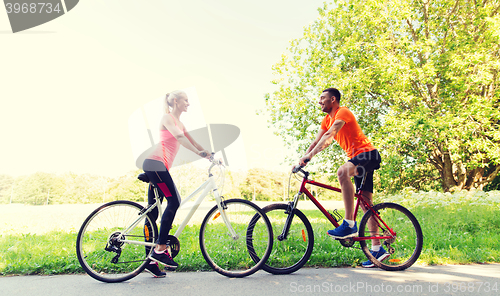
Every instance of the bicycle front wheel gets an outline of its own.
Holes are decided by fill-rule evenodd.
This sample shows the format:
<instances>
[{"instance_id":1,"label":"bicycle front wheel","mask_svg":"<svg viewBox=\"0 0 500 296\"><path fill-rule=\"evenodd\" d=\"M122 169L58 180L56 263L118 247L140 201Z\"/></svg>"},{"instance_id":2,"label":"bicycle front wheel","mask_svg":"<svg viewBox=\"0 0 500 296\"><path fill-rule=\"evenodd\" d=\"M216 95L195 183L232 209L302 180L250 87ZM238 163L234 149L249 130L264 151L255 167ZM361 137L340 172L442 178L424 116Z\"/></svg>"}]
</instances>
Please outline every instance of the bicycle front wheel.
<instances>
[{"instance_id":1,"label":"bicycle front wheel","mask_svg":"<svg viewBox=\"0 0 500 296\"><path fill-rule=\"evenodd\" d=\"M103 282L121 282L132 278L141 273L149 262L148 256L153 248L144 245L145 241L151 243L155 241L158 235L157 227L153 219L147 215L139 222L133 225L139 218L144 208L139 204L129 201L114 201L103 205L90 214L81 227L77 237L76 248L78 259L83 269L92 277Z\"/></svg>"},{"instance_id":2,"label":"bicycle front wheel","mask_svg":"<svg viewBox=\"0 0 500 296\"><path fill-rule=\"evenodd\" d=\"M233 199L222 202L222 213L217 205L209 211L201 225L199 239L201 252L206 261L214 270L223 275L230 277L244 277L252 274L259 270L269 256L272 249L273 237L272 227L267 217L260 208L250 201L239 199ZM261 258L257 262L252 259L252 255Z\"/></svg>"},{"instance_id":3,"label":"bicycle front wheel","mask_svg":"<svg viewBox=\"0 0 500 296\"><path fill-rule=\"evenodd\" d=\"M378 241L390 255L381 261L377 260L371 253L366 240L361 240L360 245L367 258L377 267L390 271L398 271L406 269L415 263L419 257L423 246L423 236L421 228L415 216L407 209L400 205L392 203L382 203L374 206L373 209L377 214L377 218L372 211L367 211L360 222L359 237L386 237L390 236L392 238L372 240L372 244ZM392 237L388 229L391 229L397 234Z\"/></svg>"},{"instance_id":4,"label":"bicycle front wheel","mask_svg":"<svg viewBox=\"0 0 500 296\"><path fill-rule=\"evenodd\" d=\"M273 227L274 235L273 249L269 258L261 268L272 274L289 274L295 272L306 264L312 253L314 245L314 236L312 227L306 216L300 210L295 209L293 213L293 218L290 223L290 227L286 235L283 234L285 223L290 215L287 210L288 204L271 204L262 209L270 220Z\"/></svg>"}]
</instances>

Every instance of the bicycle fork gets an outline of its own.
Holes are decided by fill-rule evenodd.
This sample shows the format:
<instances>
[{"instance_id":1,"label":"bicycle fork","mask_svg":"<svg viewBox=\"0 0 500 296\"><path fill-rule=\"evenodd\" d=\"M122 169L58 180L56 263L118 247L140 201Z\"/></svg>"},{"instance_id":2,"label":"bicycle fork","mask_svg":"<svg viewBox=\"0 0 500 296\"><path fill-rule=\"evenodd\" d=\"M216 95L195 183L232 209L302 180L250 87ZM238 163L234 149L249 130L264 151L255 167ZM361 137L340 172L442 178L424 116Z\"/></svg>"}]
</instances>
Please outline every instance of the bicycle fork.
<instances>
[{"instance_id":1,"label":"bicycle fork","mask_svg":"<svg viewBox=\"0 0 500 296\"><path fill-rule=\"evenodd\" d=\"M296 209L298 201L300 200L300 196L304 193L302 192L298 192L294 197L294 198L293 202L289 202L287 208L284 214L288 214L284 227L281 234L277 237L278 241L281 241L286 240L291 226L292 221L294 217L294 210Z\"/></svg>"},{"instance_id":2,"label":"bicycle fork","mask_svg":"<svg viewBox=\"0 0 500 296\"><path fill-rule=\"evenodd\" d=\"M227 206L226 206L222 196L221 196L217 190L214 183L214 188L213 193L218 207L219 213L223 220L233 240L238 240L239 236L236 232L232 226L226 213ZM213 179L212 182L214 182Z\"/></svg>"}]
</instances>

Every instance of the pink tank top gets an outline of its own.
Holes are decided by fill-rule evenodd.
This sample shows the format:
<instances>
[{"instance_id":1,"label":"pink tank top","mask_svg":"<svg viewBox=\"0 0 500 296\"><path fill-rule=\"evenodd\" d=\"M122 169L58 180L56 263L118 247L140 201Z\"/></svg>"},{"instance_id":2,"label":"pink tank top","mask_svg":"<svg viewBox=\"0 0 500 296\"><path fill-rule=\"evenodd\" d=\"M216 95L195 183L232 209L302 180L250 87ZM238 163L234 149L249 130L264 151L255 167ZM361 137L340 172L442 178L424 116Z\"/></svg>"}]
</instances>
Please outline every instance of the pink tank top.
<instances>
[{"instance_id":1,"label":"pink tank top","mask_svg":"<svg viewBox=\"0 0 500 296\"><path fill-rule=\"evenodd\" d=\"M154 160L161 161L165 164L165 166L169 171L172 164L179 149L180 144L176 138L167 130L160 130L160 142L156 149L149 158ZM177 123L171 114L170 114L174 120L176 127Z\"/></svg>"}]
</instances>

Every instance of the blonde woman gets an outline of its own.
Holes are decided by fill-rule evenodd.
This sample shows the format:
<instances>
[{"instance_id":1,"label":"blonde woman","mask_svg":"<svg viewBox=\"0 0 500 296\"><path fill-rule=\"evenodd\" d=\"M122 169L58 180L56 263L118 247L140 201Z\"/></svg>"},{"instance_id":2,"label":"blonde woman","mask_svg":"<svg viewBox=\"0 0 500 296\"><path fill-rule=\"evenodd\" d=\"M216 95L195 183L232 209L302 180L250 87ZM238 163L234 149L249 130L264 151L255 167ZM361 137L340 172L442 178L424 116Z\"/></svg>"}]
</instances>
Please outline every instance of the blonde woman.
<instances>
[{"instance_id":1,"label":"blonde woman","mask_svg":"<svg viewBox=\"0 0 500 296\"><path fill-rule=\"evenodd\" d=\"M186 93L182 91L175 91L166 95L165 100L165 113L162 118L159 126L160 134L160 143L152 154L143 162L143 169L152 183L158 188L162 201L164 196L168 204L162 216L160 226L159 237L156 242L157 244L149 259L153 260L145 269L150 272L156 277L164 277L166 274L159 269L158 263L164 264L169 270L175 270L179 265L172 259L170 248L167 244L167 238L177 211L181 201L179 194L169 172L178 150L181 145L202 157L210 156L210 152L206 150L193 139L189 134L180 119L183 112L187 112L188 106L190 105ZM148 193L148 203L152 205L155 201L151 184ZM152 212L154 222L158 216L158 209L156 207Z\"/></svg>"}]
</instances>

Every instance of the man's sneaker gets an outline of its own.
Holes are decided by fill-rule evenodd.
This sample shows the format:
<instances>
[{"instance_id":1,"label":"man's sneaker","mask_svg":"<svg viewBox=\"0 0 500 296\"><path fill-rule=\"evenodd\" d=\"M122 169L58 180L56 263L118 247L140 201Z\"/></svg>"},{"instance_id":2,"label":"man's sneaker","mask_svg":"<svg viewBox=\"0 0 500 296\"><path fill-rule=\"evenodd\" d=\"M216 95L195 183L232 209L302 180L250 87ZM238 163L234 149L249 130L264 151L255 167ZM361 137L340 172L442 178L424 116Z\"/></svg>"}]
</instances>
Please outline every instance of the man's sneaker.
<instances>
[{"instance_id":1,"label":"man's sneaker","mask_svg":"<svg viewBox=\"0 0 500 296\"><path fill-rule=\"evenodd\" d=\"M150 273L156 278L161 278L166 276L166 273L160 270L160 269L157 262L151 262L151 263L146 265L145 271L149 272Z\"/></svg>"},{"instance_id":2,"label":"man's sneaker","mask_svg":"<svg viewBox=\"0 0 500 296\"><path fill-rule=\"evenodd\" d=\"M378 261L382 262L382 261L387 259L390 255L383 247L380 247L380 250L377 252L370 250L370 252ZM369 260L362 263L362 267L369 268L374 267L374 264Z\"/></svg>"},{"instance_id":3,"label":"man's sneaker","mask_svg":"<svg viewBox=\"0 0 500 296\"><path fill-rule=\"evenodd\" d=\"M348 223L344 220L342 224L338 227L332 230L328 230L327 233L332 237L336 239L343 239L351 237L355 237L358 236L357 226L355 221L354 227L350 228Z\"/></svg>"},{"instance_id":4,"label":"man's sneaker","mask_svg":"<svg viewBox=\"0 0 500 296\"><path fill-rule=\"evenodd\" d=\"M159 253L158 254L156 250L154 250L150 256L149 259L150 259L154 261L165 265L168 269L173 271L174 270L178 267L178 263L175 262L167 250L165 250Z\"/></svg>"}]
</instances>

